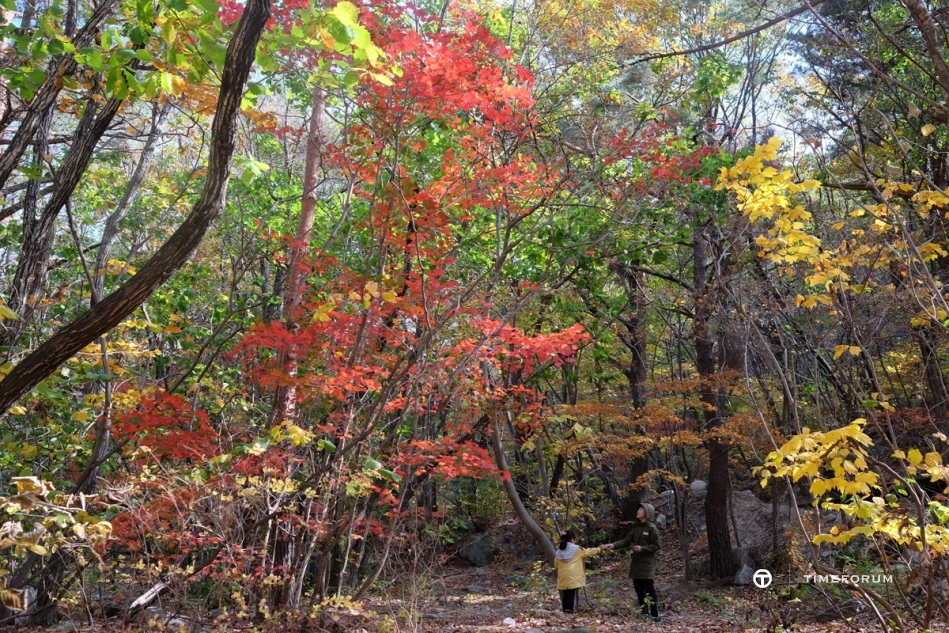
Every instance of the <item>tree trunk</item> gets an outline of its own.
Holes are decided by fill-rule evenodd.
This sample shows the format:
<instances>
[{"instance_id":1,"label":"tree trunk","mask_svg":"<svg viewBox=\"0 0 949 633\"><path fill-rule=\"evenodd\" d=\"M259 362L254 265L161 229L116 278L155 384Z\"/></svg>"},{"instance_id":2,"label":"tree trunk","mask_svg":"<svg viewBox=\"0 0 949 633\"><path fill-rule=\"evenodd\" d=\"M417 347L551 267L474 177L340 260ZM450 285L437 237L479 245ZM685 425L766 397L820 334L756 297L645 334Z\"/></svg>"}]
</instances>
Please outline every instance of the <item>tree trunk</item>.
<instances>
[{"instance_id":1,"label":"tree trunk","mask_svg":"<svg viewBox=\"0 0 949 633\"><path fill-rule=\"evenodd\" d=\"M309 119L304 168L303 193L301 200L301 209L296 236L291 246L291 253L284 299L284 314L288 331L292 331L297 328L296 314L301 302L301 296L306 276L304 265L310 242L318 197L317 190L323 165L324 136L323 129L327 92L319 85L313 93L313 103ZM293 418L295 407L295 388L292 384L278 387L275 392L273 405L271 409L271 424L278 424L284 420ZM296 373L296 363L292 353L281 354L280 362L284 372L292 378Z\"/></svg>"},{"instance_id":2,"label":"tree trunk","mask_svg":"<svg viewBox=\"0 0 949 633\"><path fill-rule=\"evenodd\" d=\"M16 134L0 157L0 189L4 186L18 164L27 147L33 142L44 118L53 110L58 96L64 85L63 78L74 75L79 66L73 54L67 53L53 58L48 67L45 81L39 88L19 123ZM99 36L104 25L115 12L118 7L118 0L103 0L96 8L73 39L72 43L77 50L92 45Z\"/></svg>"},{"instance_id":3,"label":"tree trunk","mask_svg":"<svg viewBox=\"0 0 949 633\"><path fill-rule=\"evenodd\" d=\"M4 413L24 395L85 346L113 328L136 309L190 258L223 210L224 198L235 143L236 127L244 87L253 65L258 39L270 15L270 0L248 0L239 25L228 47L223 68L217 108L213 123L207 175L203 190L192 211L179 228L145 265L128 281L81 317L61 330L18 364L0 383L0 414Z\"/></svg>"},{"instance_id":4,"label":"tree trunk","mask_svg":"<svg viewBox=\"0 0 949 633\"><path fill-rule=\"evenodd\" d=\"M93 269L92 290L93 301L98 302L104 295L104 271L107 267L112 251L112 246L121 224L137 197L153 159L156 146L161 136L161 126L170 108L167 103L163 105L156 103L153 107L151 130L141 151L138 163L126 187L124 195L106 221Z\"/></svg>"},{"instance_id":5,"label":"tree trunk","mask_svg":"<svg viewBox=\"0 0 949 633\"><path fill-rule=\"evenodd\" d=\"M78 185L99 141L107 130L123 101L115 99L110 100L97 112L93 95L89 96L85 112L76 130L74 142L65 158L61 169L55 174L52 194L39 218L25 238L13 282L13 288L8 305L21 317L5 333L0 345L13 346L32 316L40 295L45 290L49 260L56 234L57 222L60 213Z\"/></svg>"},{"instance_id":6,"label":"tree trunk","mask_svg":"<svg viewBox=\"0 0 949 633\"><path fill-rule=\"evenodd\" d=\"M731 545L727 510L729 479L729 447L727 443L713 434L724 423L719 413L719 397L715 382L715 368L714 341L709 328L714 309L714 301L707 280L708 241L705 226L695 229L693 234L694 280L693 286L696 294L696 302L693 321L693 331L695 343L696 367L702 382L700 397L704 419L703 431L714 435L705 440L704 444L709 453L709 479L705 505L707 529L712 575L720 579L731 575L735 572Z\"/></svg>"},{"instance_id":7,"label":"tree trunk","mask_svg":"<svg viewBox=\"0 0 949 633\"><path fill-rule=\"evenodd\" d=\"M495 418L491 422L493 445L496 465L501 472L502 482L506 493L513 507L516 516L543 549L548 563L552 564L555 558L555 546L543 529L530 515L520 498L509 472L502 444L499 424Z\"/></svg>"},{"instance_id":8,"label":"tree trunk","mask_svg":"<svg viewBox=\"0 0 949 633\"><path fill-rule=\"evenodd\" d=\"M319 86L314 90L312 107L308 125L301 209L296 236L291 246L291 253L284 299L284 314L287 330L292 332L298 327L297 316L307 275L304 267L309 248L318 197L317 190L323 165L322 155L324 147L323 124L327 92ZM292 521L288 520L277 531L274 543L274 567L290 571L298 566L298 558L305 553L294 545L297 529ZM296 390L293 384L276 387L269 421L273 426L294 418L296 407ZM275 586L271 594L271 602L276 607L283 608L296 606L302 594L291 581ZM279 361L285 374L294 379L297 368L293 350L280 354Z\"/></svg>"},{"instance_id":9,"label":"tree trunk","mask_svg":"<svg viewBox=\"0 0 949 633\"><path fill-rule=\"evenodd\" d=\"M939 360L937 346L928 334L936 334L932 328L925 328L926 332L921 328L916 328L913 332L914 338L916 338L920 349L920 359L923 365L926 382L930 397L928 407L930 415L934 418L939 429L945 432L949 432L949 392L946 385L945 378Z\"/></svg>"}]
</instances>

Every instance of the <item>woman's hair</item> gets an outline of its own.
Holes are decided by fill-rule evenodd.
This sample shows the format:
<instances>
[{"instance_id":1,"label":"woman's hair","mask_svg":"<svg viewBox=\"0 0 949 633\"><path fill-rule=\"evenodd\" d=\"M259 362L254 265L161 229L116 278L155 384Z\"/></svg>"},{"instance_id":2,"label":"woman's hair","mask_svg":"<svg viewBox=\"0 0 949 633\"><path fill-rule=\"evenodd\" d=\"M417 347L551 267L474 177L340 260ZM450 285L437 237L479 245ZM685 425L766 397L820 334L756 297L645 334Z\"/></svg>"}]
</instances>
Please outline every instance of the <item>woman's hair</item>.
<instances>
[{"instance_id":1,"label":"woman's hair","mask_svg":"<svg viewBox=\"0 0 949 633\"><path fill-rule=\"evenodd\" d=\"M567 548L567 544L575 538L575 534L573 530L568 530L561 533L561 539L557 549L563 550Z\"/></svg>"}]
</instances>

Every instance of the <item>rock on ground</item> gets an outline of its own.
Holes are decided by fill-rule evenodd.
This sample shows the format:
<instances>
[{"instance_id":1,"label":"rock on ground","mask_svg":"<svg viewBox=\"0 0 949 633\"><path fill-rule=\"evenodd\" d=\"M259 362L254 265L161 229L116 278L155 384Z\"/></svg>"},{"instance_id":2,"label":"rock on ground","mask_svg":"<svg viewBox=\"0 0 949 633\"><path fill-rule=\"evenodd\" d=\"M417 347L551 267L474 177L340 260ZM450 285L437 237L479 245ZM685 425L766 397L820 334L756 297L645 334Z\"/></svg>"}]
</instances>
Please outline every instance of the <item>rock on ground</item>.
<instances>
[{"instance_id":1,"label":"rock on ground","mask_svg":"<svg viewBox=\"0 0 949 633\"><path fill-rule=\"evenodd\" d=\"M493 541L489 535L484 533L478 533L472 535L460 548L458 551L459 556L468 561L476 567L482 568L494 561L496 553L496 547Z\"/></svg>"}]
</instances>

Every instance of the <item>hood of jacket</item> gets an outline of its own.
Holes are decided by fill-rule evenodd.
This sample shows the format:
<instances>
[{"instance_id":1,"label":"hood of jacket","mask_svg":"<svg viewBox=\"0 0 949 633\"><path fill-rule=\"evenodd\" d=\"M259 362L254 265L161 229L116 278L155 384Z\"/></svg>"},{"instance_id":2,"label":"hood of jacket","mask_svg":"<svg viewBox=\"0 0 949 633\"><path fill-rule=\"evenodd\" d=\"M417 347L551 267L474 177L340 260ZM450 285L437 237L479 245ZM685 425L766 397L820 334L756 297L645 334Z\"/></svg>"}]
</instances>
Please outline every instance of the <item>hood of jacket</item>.
<instances>
[{"instance_id":1,"label":"hood of jacket","mask_svg":"<svg viewBox=\"0 0 949 633\"><path fill-rule=\"evenodd\" d=\"M647 503L643 503L639 505L645 510L647 522L651 523L655 521L656 512L655 511L655 507L651 504Z\"/></svg>"},{"instance_id":2,"label":"hood of jacket","mask_svg":"<svg viewBox=\"0 0 949 633\"><path fill-rule=\"evenodd\" d=\"M579 545L572 543L567 543L566 549L555 549L555 555L556 559L566 561L570 561L579 549Z\"/></svg>"}]
</instances>

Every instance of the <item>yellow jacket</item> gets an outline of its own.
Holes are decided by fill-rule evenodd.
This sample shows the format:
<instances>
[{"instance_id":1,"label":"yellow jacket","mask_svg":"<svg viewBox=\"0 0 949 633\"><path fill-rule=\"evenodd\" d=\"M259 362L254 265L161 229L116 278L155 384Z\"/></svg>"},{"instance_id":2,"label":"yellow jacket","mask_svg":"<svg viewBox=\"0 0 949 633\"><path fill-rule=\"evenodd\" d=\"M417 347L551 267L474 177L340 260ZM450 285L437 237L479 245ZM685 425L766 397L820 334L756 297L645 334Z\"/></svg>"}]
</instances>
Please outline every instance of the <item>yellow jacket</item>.
<instances>
[{"instance_id":1,"label":"yellow jacket","mask_svg":"<svg viewBox=\"0 0 949 633\"><path fill-rule=\"evenodd\" d=\"M555 567L557 571L557 590L563 590L572 589L586 586L585 568L584 563L585 558L598 554L601 550L597 548L581 548L574 544L568 544L565 550L556 550Z\"/></svg>"}]
</instances>

